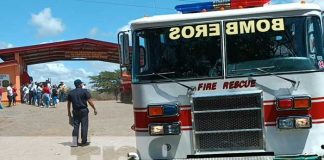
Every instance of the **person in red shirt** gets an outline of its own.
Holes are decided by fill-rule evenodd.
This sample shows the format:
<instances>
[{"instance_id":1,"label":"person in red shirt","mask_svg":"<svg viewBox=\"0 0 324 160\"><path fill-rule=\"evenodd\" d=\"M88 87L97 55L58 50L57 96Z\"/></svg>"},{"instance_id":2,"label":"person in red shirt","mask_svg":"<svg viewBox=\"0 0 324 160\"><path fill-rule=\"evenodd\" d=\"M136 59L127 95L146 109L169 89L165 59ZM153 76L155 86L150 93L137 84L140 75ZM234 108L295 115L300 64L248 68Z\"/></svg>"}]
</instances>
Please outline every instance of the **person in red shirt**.
<instances>
[{"instance_id":1,"label":"person in red shirt","mask_svg":"<svg viewBox=\"0 0 324 160\"><path fill-rule=\"evenodd\" d=\"M50 94L51 92L47 84L45 86L44 84L43 91L43 98L45 105L46 108L49 108L50 102Z\"/></svg>"},{"instance_id":2,"label":"person in red shirt","mask_svg":"<svg viewBox=\"0 0 324 160\"><path fill-rule=\"evenodd\" d=\"M1 85L0 87L0 110L3 109L2 104L1 100L2 102L2 94L3 90Z\"/></svg>"}]
</instances>

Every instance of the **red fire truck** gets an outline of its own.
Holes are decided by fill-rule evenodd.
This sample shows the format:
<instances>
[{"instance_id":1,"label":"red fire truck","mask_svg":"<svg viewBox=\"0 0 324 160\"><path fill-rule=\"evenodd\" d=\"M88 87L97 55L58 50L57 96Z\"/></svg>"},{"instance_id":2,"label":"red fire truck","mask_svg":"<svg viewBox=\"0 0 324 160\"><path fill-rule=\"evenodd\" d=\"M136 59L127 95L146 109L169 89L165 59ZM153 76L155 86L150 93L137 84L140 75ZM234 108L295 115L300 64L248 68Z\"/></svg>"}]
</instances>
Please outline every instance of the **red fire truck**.
<instances>
[{"instance_id":1,"label":"red fire truck","mask_svg":"<svg viewBox=\"0 0 324 160\"><path fill-rule=\"evenodd\" d=\"M323 21L323 12L317 4L308 4L303 1L299 3L271 5L269 0L220 0L215 2L199 3L175 6L179 14L146 17L133 21L130 32L122 32L119 37L122 65L130 65L128 47L128 35L132 35L132 59L131 63L132 73L132 89L137 149L137 153L129 154L136 159L177 159L196 158L247 159L319 159L324 156L324 84Z\"/></svg>"}]
</instances>

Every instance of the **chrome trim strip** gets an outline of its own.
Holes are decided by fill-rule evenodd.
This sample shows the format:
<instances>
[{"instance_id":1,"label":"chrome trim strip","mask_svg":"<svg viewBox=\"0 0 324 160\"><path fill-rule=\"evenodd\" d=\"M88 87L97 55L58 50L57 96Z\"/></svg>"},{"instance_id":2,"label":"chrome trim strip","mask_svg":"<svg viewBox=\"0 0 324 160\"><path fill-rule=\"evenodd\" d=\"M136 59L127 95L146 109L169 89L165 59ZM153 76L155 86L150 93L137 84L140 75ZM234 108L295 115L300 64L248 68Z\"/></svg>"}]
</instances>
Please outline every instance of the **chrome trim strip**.
<instances>
[{"instance_id":1,"label":"chrome trim strip","mask_svg":"<svg viewBox=\"0 0 324 160\"><path fill-rule=\"evenodd\" d=\"M219 154L226 154L230 153L235 154L244 153L248 153L263 152L267 152L264 150L241 150L237 151L220 151L216 153ZM211 154L215 154L215 152L207 151L205 152L199 152L195 155L202 155ZM233 159L235 159L234 157Z\"/></svg>"},{"instance_id":2,"label":"chrome trim strip","mask_svg":"<svg viewBox=\"0 0 324 160\"><path fill-rule=\"evenodd\" d=\"M134 112L147 112L147 109L140 110L136 109L134 109Z\"/></svg>"},{"instance_id":3,"label":"chrome trim strip","mask_svg":"<svg viewBox=\"0 0 324 160\"><path fill-rule=\"evenodd\" d=\"M254 94L260 94L263 92L260 90L249 90L245 91L241 91L229 92L213 93L207 93L195 94L192 96L193 98L206 97L224 96L235 96L239 95ZM260 102L263 103L263 100Z\"/></svg>"},{"instance_id":4,"label":"chrome trim strip","mask_svg":"<svg viewBox=\"0 0 324 160\"><path fill-rule=\"evenodd\" d=\"M135 130L146 131L148 131L149 128L137 128L136 126Z\"/></svg>"},{"instance_id":5,"label":"chrome trim strip","mask_svg":"<svg viewBox=\"0 0 324 160\"><path fill-rule=\"evenodd\" d=\"M192 107L180 107L180 110L191 110Z\"/></svg>"},{"instance_id":6,"label":"chrome trim strip","mask_svg":"<svg viewBox=\"0 0 324 160\"><path fill-rule=\"evenodd\" d=\"M313 102L324 102L324 99L320 99L318 100L310 100Z\"/></svg>"},{"instance_id":7,"label":"chrome trim strip","mask_svg":"<svg viewBox=\"0 0 324 160\"><path fill-rule=\"evenodd\" d=\"M266 150L266 141L265 130L264 111L265 113L264 108L264 103L263 103L264 101L263 90L261 90L260 93L259 92L261 99L260 97L261 105L261 117L260 119L261 127L263 131L262 130L263 137L262 142L263 140L263 148L265 152Z\"/></svg>"},{"instance_id":8,"label":"chrome trim strip","mask_svg":"<svg viewBox=\"0 0 324 160\"><path fill-rule=\"evenodd\" d=\"M195 132L196 132L194 120L194 112L193 114L194 108L193 100L194 96L193 98L194 95L191 95L190 98L190 103L192 110L191 109L191 114L192 130L192 140L193 148L192 146L194 154L198 153L198 151L196 141Z\"/></svg>"},{"instance_id":9,"label":"chrome trim strip","mask_svg":"<svg viewBox=\"0 0 324 160\"><path fill-rule=\"evenodd\" d=\"M261 108L243 108L239 109L226 109L228 110L224 109L220 110L215 110L201 111L193 111L193 113L209 113L224 112L228 112L243 111L257 110L261 110Z\"/></svg>"},{"instance_id":10,"label":"chrome trim strip","mask_svg":"<svg viewBox=\"0 0 324 160\"><path fill-rule=\"evenodd\" d=\"M228 130L214 131L196 131L195 134L201 134L216 133L225 133L232 132L230 133L238 132L242 132L257 131L262 131L262 129L241 129L239 130Z\"/></svg>"},{"instance_id":11,"label":"chrome trim strip","mask_svg":"<svg viewBox=\"0 0 324 160\"><path fill-rule=\"evenodd\" d=\"M278 123L276 122L264 122L265 125L276 125Z\"/></svg>"},{"instance_id":12,"label":"chrome trim strip","mask_svg":"<svg viewBox=\"0 0 324 160\"><path fill-rule=\"evenodd\" d=\"M274 102L266 102L262 104L265 105L263 106L267 105L272 107L272 105L276 105L276 103Z\"/></svg>"},{"instance_id":13,"label":"chrome trim strip","mask_svg":"<svg viewBox=\"0 0 324 160\"><path fill-rule=\"evenodd\" d=\"M320 122L324 121L324 119L314 119L316 120L312 120L312 122Z\"/></svg>"},{"instance_id":14,"label":"chrome trim strip","mask_svg":"<svg viewBox=\"0 0 324 160\"><path fill-rule=\"evenodd\" d=\"M181 126L181 129L192 129L192 126Z\"/></svg>"}]
</instances>

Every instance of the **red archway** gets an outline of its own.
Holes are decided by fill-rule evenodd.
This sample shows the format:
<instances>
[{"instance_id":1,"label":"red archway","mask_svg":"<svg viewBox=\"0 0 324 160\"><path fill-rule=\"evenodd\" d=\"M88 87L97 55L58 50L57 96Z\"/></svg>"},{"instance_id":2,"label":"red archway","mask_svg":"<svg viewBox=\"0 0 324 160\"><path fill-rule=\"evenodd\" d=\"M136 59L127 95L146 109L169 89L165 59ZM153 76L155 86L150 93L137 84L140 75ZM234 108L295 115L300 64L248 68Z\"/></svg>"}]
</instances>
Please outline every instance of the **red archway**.
<instances>
[{"instance_id":1,"label":"red archway","mask_svg":"<svg viewBox=\"0 0 324 160\"><path fill-rule=\"evenodd\" d=\"M27 66L29 65L62 60L78 60L76 61L85 60L98 60L107 62L118 63L119 61L118 44L108 42L85 38L86 39L81 39L42 44L22 47L4 49L0 50L0 57L4 62L0 63L0 75L5 76L9 75L10 82L16 85L16 88L21 88L20 87L22 83L27 83L28 79L28 70ZM20 101L20 90L18 89L18 93L17 100ZM3 101L7 101L5 92L3 96Z\"/></svg>"}]
</instances>

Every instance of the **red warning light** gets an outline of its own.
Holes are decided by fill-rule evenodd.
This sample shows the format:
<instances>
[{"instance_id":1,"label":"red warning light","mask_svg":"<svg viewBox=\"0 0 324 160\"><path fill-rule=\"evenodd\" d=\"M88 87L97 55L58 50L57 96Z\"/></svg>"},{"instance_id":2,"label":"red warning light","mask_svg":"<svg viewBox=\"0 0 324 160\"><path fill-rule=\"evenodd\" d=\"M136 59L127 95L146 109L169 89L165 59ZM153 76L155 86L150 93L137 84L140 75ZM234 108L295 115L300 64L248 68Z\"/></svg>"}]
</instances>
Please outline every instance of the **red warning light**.
<instances>
[{"instance_id":1,"label":"red warning light","mask_svg":"<svg viewBox=\"0 0 324 160\"><path fill-rule=\"evenodd\" d=\"M264 6L264 5L269 3L271 1L269 0L231 0L230 5L231 7L229 8L234 9L244 8L259 7Z\"/></svg>"},{"instance_id":2,"label":"red warning light","mask_svg":"<svg viewBox=\"0 0 324 160\"><path fill-rule=\"evenodd\" d=\"M261 7L270 2L270 0L216 0L218 1L210 2L204 2L188 4L177 5L175 8L177 11L184 13L191 13L202 12L218 10L233 9L249 8L254 7Z\"/></svg>"}]
</instances>

